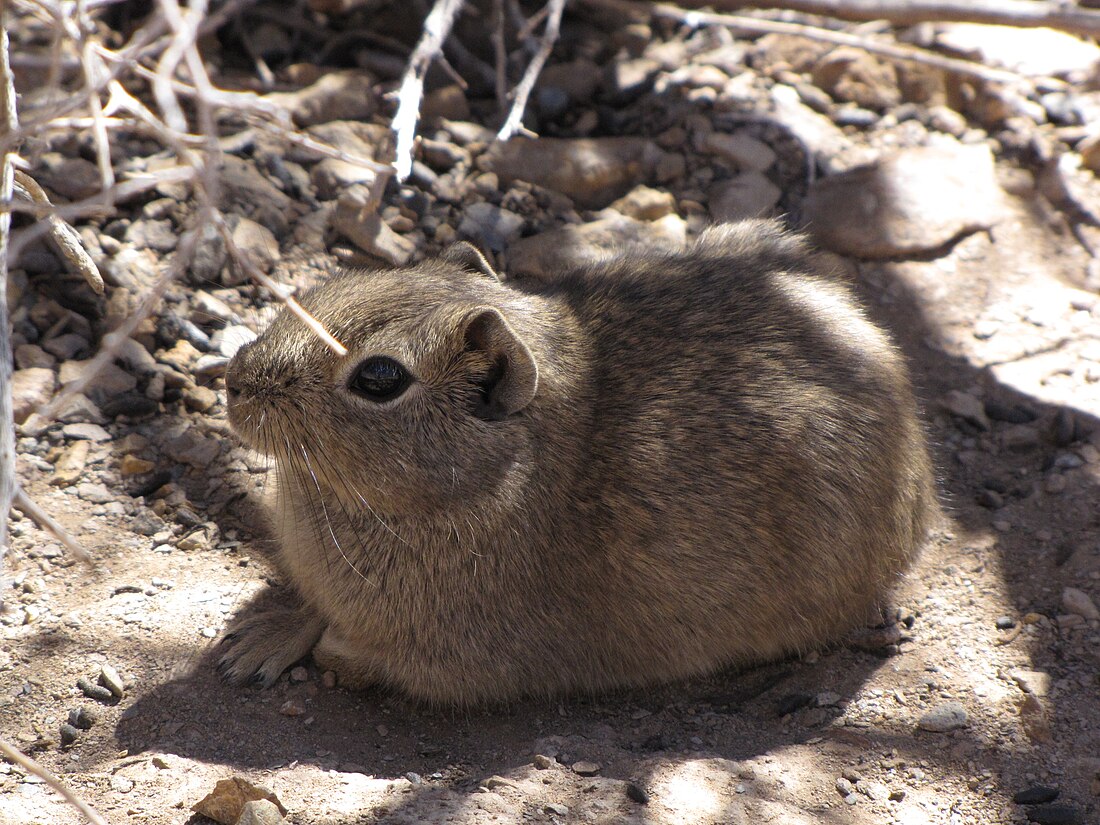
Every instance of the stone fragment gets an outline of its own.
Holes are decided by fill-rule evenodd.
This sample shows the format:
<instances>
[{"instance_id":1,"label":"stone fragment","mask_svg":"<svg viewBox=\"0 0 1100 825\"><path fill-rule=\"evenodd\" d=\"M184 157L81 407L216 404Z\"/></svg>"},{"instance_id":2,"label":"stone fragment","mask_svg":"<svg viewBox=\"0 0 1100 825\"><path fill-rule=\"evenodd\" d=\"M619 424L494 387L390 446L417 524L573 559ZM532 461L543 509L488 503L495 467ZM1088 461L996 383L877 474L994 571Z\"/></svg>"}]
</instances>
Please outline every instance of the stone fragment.
<instances>
[{"instance_id":1,"label":"stone fragment","mask_svg":"<svg viewBox=\"0 0 1100 825\"><path fill-rule=\"evenodd\" d=\"M849 139L829 118L813 110L801 102L798 92L794 87L783 84L775 84L770 95L773 108L770 118L787 130L804 145L813 156L815 163L828 173L837 169L838 158L842 158L849 145Z\"/></svg>"},{"instance_id":2,"label":"stone fragment","mask_svg":"<svg viewBox=\"0 0 1100 825\"><path fill-rule=\"evenodd\" d=\"M1013 797L1013 802L1017 804L1027 805L1042 804L1051 802L1058 797L1060 790L1057 788L1047 786L1035 785L1018 792Z\"/></svg>"},{"instance_id":3,"label":"stone fragment","mask_svg":"<svg viewBox=\"0 0 1100 825\"><path fill-rule=\"evenodd\" d=\"M14 349L15 365L17 369L40 368L52 368L56 363L56 358L35 344L21 344Z\"/></svg>"},{"instance_id":4,"label":"stone fragment","mask_svg":"<svg viewBox=\"0 0 1100 825\"><path fill-rule=\"evenodd\" d=\"M989 419L981 402L974 396L959 390L950 390L941 401L942 406L950 413L968 422L983 431L988 431L991 427Z\"/></svg>"},{"instance_id":5,"label":"stone fragment","mask_svg":"<svg viewBox=\"0 0 1100 825\"><path fill-rule=\"evenodd\" d=\"M521 180L567 195L583 208L601 208L622 195L639 182L651 178L663 154L652 141L636 137L573 138L542 138L534 140L519 138L494 144L477 162L480 168L497 174L502 184L506 185Z\"/></svg>"},{"instance_id":6,"label":"stone fragment","mask_svg":"<svg viewBox=\"0 0 1100 825\"><path fill-rule=\"evenodd\" d=\"M15 370L12 374L11 390L14 420L17 424L21 424L36 410L48 402L52 396L56 383L55 374L51 369L39 367Z\"/></svg>"},{"instance_id":7,"label":"stone fragment","mask_svg":"<svg viewBox=\"0 0 1100 825\"><path fill-rule=\"evenodd\" d=\"M1019 710L1021 725L1029 738L1035 743L1048 743L1052 741L1053 735L1051 730L1049 717L1039 698L1034 694L1026 693L1021 701Z\"/></svg>"},{"instance_id":8,"label":"stone fragment","mask_svg":"<svg viewBox=\"0 0 1100 825\"><path fill-rule=\"evenodd\" d=\"M337 120L367 120L377 109L377 100L373 89L374 79L372 75L359 70L348 69L329 72L310 85L292 92L280 92L266 95L264 99L289 111L295 123L302 128Z\"/></svg>"},{"instance_id":9,"label":"stone fragment","mask_svg":"<svg viewBox=\"0 0 1100 825\"><path fill-rule=\"evenodd\" d=\"M1059 803L1032 806L1028 809L1027 816L1029 821L1038 825L1081 825L1084 821L1083 815L1080 810L1071 805Z\"/></svg>"},{"instance_id":10,"label":"stone fragment","mask_svg":"<svg viewBox=\"0 0 1100 825\"><path fill-rule=\"evenodd\" d=\"M932 709L923 714L918 720L917 725L920 729L932 732L947 732L965 727L968 723L968 714L961 704L954 702L947 702Z\"/></svg>"},{"instance_id":11,"label":"stone fragment","mask_svg":"<svg viewBox=\"0 0 1100 825\"><path fill-rule=\"evenodd\" d=\"M525 221L522 216L488 203L475 203L466 208L458 228L459 235L471 239L495 252L501 252L520 237Z\"/></svg>"},{"instance_id":12,"label":"stone fragment","mask_svg":"<svg viewBox=\"0 0 1100 825\"><path fill-rule=\"evenodd\" d=\"M185 387L182 392L182 397L186 406L193 411L204 413L212 409L218 403L218 398L217 393L208 388L200 386L192 386L190 387Z\"/></svg>"},{"instance_id":13,"label":"stone fragment","mask_svg":"<svg viewBox=\"0 0 1100 825\"><path fill-rule=\"evenodd\" d=\"M610 208L628 217L644 221L653 221L675 212L676 208L676 201L674 196L669 192L656 189L640 184L628 193L611 204Z\"/></svg>"},{"instance_id":14,"label":"stone fragment","mask_svg":"<svg viewBox=\"0 0 1100 825\"><path fill-rule=\"evenodd\" d=\"M450 84L434 90L426 94L421 105L421 116L425 119L433 119L438 118L457 121L466 121L470 119L470 108L466 93L462 88L455 84Z\"/></svg>"},{"instance_id":15,"label":"stone fragment","mask_svg":"<svg viewBox=\"0 0 1100 825\"><path fill-rule=\"evenodd\" d=\"M102 666L98 679L99 684L109 690L113 696L120 699L124 697L125 689L123 681L113 666L106 664Z\"/></svg>"},{"instance_id":16,"label":"stone fragment","mask_svg":"<svg viewBox=\"0 0 1100 825\"><path fill-rule=\"evenodd\" d=\"M1063 590L1062 601L1064 609L1070 613L1080 616L1087 620L1100 620L1100 612L1088 594L1078 588L1067 587Z\"/></svg>"},{"instance_id":17,"label":"stone fragment","mask_svg":"<svg viewBox=\"0 0 1100 825\"><path fill-rule=\"evenodd\" d=\"M534 277L549 277L566 269L590 264L628 249L648 248L661 249L674 249L684 246L687 225L677 216L671 215L654 222L643 222L622 216L616 215L585 224L567 226L517 241L508 251L509 272L515 275Z\"/></svg>"},{"instance_id":18,"label":"stone fragment","mask_svg":"<svg viewBox=\"0 0 1100 825\"><path fill-rule=\"evenodd\" d=\"M89 441L81 440L73 443L62 452L55 464L54 473L50 480L51 485L64 487L71 486L80 478L86 464L90 449Z\"/></svg>"},{"instance_id":19,"label":"stone fragment","mask_svg":"<svg viewBox=\"0 0 1100 825\"><path fill-rule=\"evenodd\" d=\"M191 807L193 811L209 818L223 825L235 825L240 818L246 802L263 799L272 803L281 815L285 816L287 811L274 793L265 787L255 785L242 776L234 776L228 779L218 780L213 791Z\"/></svg>"},{"instance_id":20,"label":"stone fragment","mask_svg":"<svg viewBox=\"0 0 1100 825\"><path fill-rule=\"evenodd\" d=\"M861 49L841 47L831 50L815 64L812 74L814 84L827 92L837 101L853 103L871 110L880 111L897 105L901 100L896 71L892 62L877 57Z\"/></svg>"},{"instance_id":21,"label":"stone fragment","mask_svg":"<svg viewBox=\"0 0 1100 825\"><path fill-rule=\"evenodd\" d=\"M958 146L929 146L903 150L872 164L818 180L811 185L805 203L805 216L810 229L820 243L836 252L863 258L898 257L937 250L964 234L990 228L1002 217L1002 194L996 182L992 154L987 146Z\"/></svg>"},{"instance_id":22,"label":"stone fragment","mask_svg":"<svg viewBox=\"0 0 1100 825\"><path fill-rule=\"evenodd\" d=\"M597 763L586 761L579 761L572 764L571 768L576 775L588 777L598 775L602 767Z\"/></svg>"},{"instance_id":23,"label":"stone fragment","mask_svg":"<svg viewBox=\"0 0 1100 825\"><path fill-rule=\"evenodd\" d=\"M410 260L416 249L415 243L393 231L385 222L371 203L367 187L358 185L349 188L340 195L333 218L334 227L367 253L379 258L395 266L402 266Z\"/></svg>"},{"instance_id":24,"label":"stone fragment","mask_svg":"<svg viewBox=\"0 0 1100 825\"><path fill-rule=\"evenodd\" d=\"M43 349L52 354L62 361L70 360L80 353L87 350L89 346L88 341L81 335L74 333L67 333L49 339L42 344Z\"/></svg>"},{"instance_id":25,"label":"stone fragment","mask_svg":"<svg viewBox=\"0 0 1100 825\"><path fill-rule=\"evenodd\" d=\"M748 171L713 185L708 192L709 208L712 217L719 222L732 222L770 215L781 197L781 190L763 173L756 171Z\"/></svg>"},{"instance_id":26,"label":"stone fragment","mask_svg":"<svg viewBox=\"0 0 1100 825\"><path fill-rule=\"evenodd\" d=\"M36 179L39 184L67 200L72 201L80 200L93 196L102 189L102 178L96 163L77 157L55 157L43 157L41 168L36 170Z\"/></svg>"},{"instance_id":27,"label":"stone fragment","mask_svg":"<svg viewBox=\"0 0 1100 825\"><path fill-rule=\"evenodd\" d=\"M72 440L82 440L100 443L111 440L111 435L102 427L97 424L84 422L66 424L62 429L62 433L65 438Z\"/></svg>"},{"instance_id":28,"label":"stone fragment","mask_svg":"<svg viewBox=\"0 0 1100 825\"><path fill-rule=\"evenodd\" d=\"M119 466L119 471L124 475L128 476L145 474L152 471L156 466L154 462L140 458L131 454L125 454L121 460Z\"/></svg>"},{"instance_id":29,"label":"stone fragment","mask_svg":"<svg viewBox=\"0 0 1100 825\"><path fill-rule=\"evenodd\" d=\"M241 218L232 232L232 240L244 257L266 275L281 258L278 242L274 234L265 226L246 218ZM227 277L223 269L223 281L229 286L245 283L251 278L247 273L234 265L232 274Z\"/></svg>"},{"instance_id":30,"label":"stone fragment","mask_svg":"<svg viewBox=\"0 0 1100 825\"><path fill-rule=\"evenodd\" d=\"M337 158L326 158L313 166L310 175L311 181L316 188L318 197L322 200L336 199L344 189L355 184L372 185L376 178L376 172L368 167Z\"/></svg>"},{"instance_id":31,"label":"stone fragment","mask_svg":"<svg viewBox=\"0 0 1100 825\"><path fill-rule=\"evenodd\" d=\"M135 220L126 230L123 241L138 250L151 249L157 252L164 253L174 250L178 243L178 236L170 220L143 220Z\"/></svg>"},{"instance_id":32,"label":"stone fragment","mask_svg":"<svg viewBox=\"0 0 1100 825\"><path fill-rule=\"evenodd\" d=\"M171 349L159 352L156 357L156 361L170 366L181 372L186 373L190 371L191 364L197 359L200 353L193 345L181 338Z\"/></svg>"},{"instance_id":33,"label":"stone fragment","mask_svg":"<svg viewBox=\"0 0 1100 825\"><path fill-rule=\"evenodd\" d=\"M278 806L267 799L247 801L242 808L241 814L234 825L278 825L285 821L283 816Z\"/></svg>"},{"instance_id":34,"label":"stone fragment","mask_svg":"<svg viewBox=\"0 0 1100 825\"><path fill-rule=\"evenodd\" d=\"M735 165L738 170L764 172L776 162L776 153L765 143L742 133L711 132L704 138L703 149Z\"/></svg>"}]
</instances>

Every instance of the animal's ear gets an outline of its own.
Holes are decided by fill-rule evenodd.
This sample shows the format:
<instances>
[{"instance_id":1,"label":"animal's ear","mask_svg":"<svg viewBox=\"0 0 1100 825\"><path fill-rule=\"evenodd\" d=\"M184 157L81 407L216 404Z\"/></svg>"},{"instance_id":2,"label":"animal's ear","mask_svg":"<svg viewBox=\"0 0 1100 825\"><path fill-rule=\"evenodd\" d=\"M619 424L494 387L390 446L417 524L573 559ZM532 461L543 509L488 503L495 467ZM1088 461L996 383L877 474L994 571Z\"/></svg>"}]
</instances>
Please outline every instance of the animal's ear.
<instances>
[{"instance_id":1,"label":"animal's ear","mask_svg":"<svg viewBox=\"0 0 1100 825\"><path fill-rule=\"evenodd\" d=\"M471 273L484 275L498 281L503 280L479 250L470 243L464 241L449 245L440 255L440 260L453 264Z\"/></svg>"},{"instance_id":2,"label":"animal's ear","mask_svg":"<svg viewBox=\"0 0 1100 825\"><path fill-rule=\"evenodd\" d=\"M480 417L489 420L501 420L527 406L536 394L538 382L538 367L531 352L499 311L490 307L479 307L465 314L461 326L466 351L486 354L491 365L490 369L480 380L481 395L475 412Z\"/></svg>"}]
</instances>

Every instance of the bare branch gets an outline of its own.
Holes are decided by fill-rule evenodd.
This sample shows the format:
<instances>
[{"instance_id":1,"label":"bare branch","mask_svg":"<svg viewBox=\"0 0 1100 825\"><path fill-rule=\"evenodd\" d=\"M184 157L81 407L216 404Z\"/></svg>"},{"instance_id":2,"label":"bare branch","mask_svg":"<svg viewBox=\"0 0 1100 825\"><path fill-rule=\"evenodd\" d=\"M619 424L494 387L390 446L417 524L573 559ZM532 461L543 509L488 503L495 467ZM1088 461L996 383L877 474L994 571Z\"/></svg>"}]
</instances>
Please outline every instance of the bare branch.
<instances>
[{"instance_id":1,"label":"bare branch","mask_svg":"<svg viewBox=\"0 0 1100 825\"><path fill-rule=\"evenodd\" d=\"M93 568L94 560L85 548L39 505L27 495L21 487L17 487L14 499L15 505L41 527L54 535L76 559Z\"/></svg>"},{"instance_id":2,"label":"bare branch","mask_svg":"<svg viewBox=\"0 0 1100 825\"><path fill-rule=\"evenodd\" d=\"M9 546L8 531L8 518L15 493L15 440L11 374L13 359L8 319L7 290L9 239L11 216L7 211L0 214L0 380L0 475L0 573L4 568L4 560ZM13 78L8 58L9 48L5 6L0 5L0 129L3 141L11 150L0 158L0 201L12 200L14 188L14 163L16 146L10 146L17 138L18 120Z\"/></svg>"},{"instance_id":3,"label":"bare branch","mask_svg":"<svg viewBox=\"0 0 1100 825\"><path fill-rule=\"evenodd\" d=\"M38 777L78 810L92 825L109 825L106 819L87 803L77 795L54 774L24 754L4 739L0 737L0 752L8 761L21 767L29 773Z\"/></svg>"},{"instance_id":4,"label":"bare branch","mask_svg":"<svg viewBox=\"0 0 1100 825\"><path fill-rule=\"evenodd\" d=\"M548 0L546 25L537 51L529 64L521 81L514 91L514 99L512 107L506 120L497 135L498 140L506 141L519 131L530 133L521 125L527 102L539 75L559 36L561 19L565 5L565 0Z\"/></svg>"},{"instance_id":5,"label":"bare branch","mask_svg":"<svg viewBox=\"0 0 1100 825\"><path fill-rule=\"evenodd\" d=\"M399 181L404 181L411 172L413 149L425 76L430 65L440 54L458 13L464 4L464 0L437 0L425 21L423 33L412 54L398 93L399 104L391 126L397 137L396 154L394 165Z\"/></svg>"}]
</instances>

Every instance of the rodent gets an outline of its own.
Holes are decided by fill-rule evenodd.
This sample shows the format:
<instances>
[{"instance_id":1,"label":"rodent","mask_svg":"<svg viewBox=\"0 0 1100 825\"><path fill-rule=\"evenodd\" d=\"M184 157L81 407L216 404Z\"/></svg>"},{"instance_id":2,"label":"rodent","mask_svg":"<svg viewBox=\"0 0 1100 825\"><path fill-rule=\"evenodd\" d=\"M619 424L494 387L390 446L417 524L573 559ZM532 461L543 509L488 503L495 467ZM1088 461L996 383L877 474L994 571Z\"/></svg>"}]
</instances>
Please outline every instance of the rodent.
<instances>
[{"instance_id":1,"label":"rodent","mask_svg":"<svg viewBox=\"0 0 1100 825\"><path fill-rule=\"evenodd\" d=\"M340 273L303 295L299 303L350 350L341 358L285 309L258 339L234 356L226 375L230 421L246 444L274 458L279 564L301 602L240 619L224 641L220 667L230 680L271 682L307 652L351 688L380 683L431 703L466 705L529 695L589 692L660 682L807 651L837 638L865 618L918 553L938 512L928 452L904 360L882 331L868 320L845 289L818 272L805 240L765 220L711 227L684 251L628 253L536 284L502 282L474 248L460 244L433 261L394 271Z\"/></svg>"}]
</instances>

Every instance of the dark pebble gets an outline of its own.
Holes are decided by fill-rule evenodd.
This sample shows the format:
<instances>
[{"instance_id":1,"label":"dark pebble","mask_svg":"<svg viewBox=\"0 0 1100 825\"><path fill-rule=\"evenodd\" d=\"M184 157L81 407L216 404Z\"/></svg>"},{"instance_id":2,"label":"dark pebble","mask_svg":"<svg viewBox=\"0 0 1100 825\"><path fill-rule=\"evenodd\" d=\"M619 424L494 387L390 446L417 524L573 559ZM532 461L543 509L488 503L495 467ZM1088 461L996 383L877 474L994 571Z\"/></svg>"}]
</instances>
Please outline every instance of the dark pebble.
<instances>
[{"instance_id":1,"label":"dark pebble","mask_svg":"<svg viewBox=\"0 0 1100 825\"><path fill-rule=\"evenodd\" d=\"M142 586L134 584L125 584L114 588L112 591L112 596L131 593L141 593L145 590Z\"/></svg>"},{"instance_id":2,"label":"dark pebble","mask_svg":"<svg viewBox=\"0 0 1100 825\"><path fill-rule=\"evenodd\" d=\"M68 716L68 724L81 730L88 730L99 720L99 713L94 709L83 706L79 706L70 710Z\"/></svg>"},{"instance_id":3,"label":"dark pebble","mask_svg":"<svg viewBox=\"0 0 1100 825\"><path fill-rule=\"evenodd\" d=\"M62 746L67 746L73 744L78 738L80 734L80 730L72 725L67 723L60 726L60 738Z\"/></svg>"},{"instance_id":4,"label":"dark pebble","mask_svg":"<svg viewBox=\"0 0 1100 825\"><path fill-rule=\"evenodd\" d=\"M1042 825L1081 825L1083 819L1080 811L1071 805L1061 804L1044 804L1034 806L1028 809L1027 814L1030 821Z\"/></svg>"},{"instance_id":5,"label":"dark pebble","mask_svg":"<svg viewBox=\"0 0 1100 825\"><path fill-rule=\"evenodd\" d=\"M1017 804L1028 805L1033 805L1051 802L1058 797L1060 792L1058 788L1046 786L1037 785L1030 787L1015 794L1012 801Z\"/></svg>"},{"instance_id":6,"label":"dark pebble","mask_svg":"<svg viewBox=\"0 0 1100 825\"><path fill-rule=\"evenodd\" d=\"M1014 628L1017 623L1011 616L1001 616L996 621L996 627L1001 630L1006 630ZM1050 801L1048 800L1038 800L1041 801Z\"/></svg>"},{"instance_id":7,"label":"dark pebble","mask_svg":"<svg viewBox=\"0 0 1100 825\"><path fill-rule=\"evenodd\" d=\"M986 401L984 407L987 417L993 420L1013 424L1024 424L1029 423L1037 419L1038 415L1033 409L1021 404L1009 405L994 401Z\"/></svg>"},{"instance_id":8,"label":"dark pebble","mask_svg":"<svg viewBox=\"0 0 1100 825\"><path fill-rule=\"evenodd\" d=\"M1062 407L1058 412L1055 418L1054 425L1054 439L1057 446L1062 447L1068 446L1075 441L1077 436L1076 429L1076 419L1072 411Z\"/></svg>"},{"instance_id":9,"label":"dark pebble","mask_svg":"<svg viewBox=\"0 0 1100 825\"><path fill-rule=\"evenodd\" d=\"M649 795L645 789L634 783L628 783L626 787L626 794L628 798L637 803L644 805L648 803L649 799Z\"/></svg>"},{"instance_id":10,"label":"dark pebble","mask_svg":"<svg viewBox=\"0 0 1100 825\"><path fill-rule=\"evenodd\" d=\"M159 471L142 483L131 488L128 493L131 497L138 498L144 497L153 493L166 484L173 480L171 472L167 471Z\"/></svg>"},{"instance_id":11,"label":"dark pebble","mask_svg":"<svg viewBox=\"0 0 1100 825\"><path fill-rule=\"evenodd\" d=\"M809 705L813 702L814 696L807 693L797 693L787 695L780 699L777 705L777 712L779 716L785 716Z\"/></svg>"},{"instance_id":12,"label":"dark pebble","mask_svg":"<svg viewBox=\"0 0 1100 825\"><path fill-rule=\"evenodd\" d=\"M978 492L975 498L977 503L981 506L992 510L1001 509L1004 505L1004 499L1001 494L993 490L983 489Z\"/></svg>"},{"instance_id":13,"label":"dark pebble","mask_svg":"<svg viewBox=\"0 0 1100 825\"><path fill-rule=\"evenodd\" d=\"M87 679L82 677L77 682L77 687L89 698L102 702L111 702L115 698L111 691L104 687L92 683Z\"/></svg>"},{"instance_id":14,"label":"dark pebble","mask_svg":"<svg viewBox=\"0 0 1100 825\"><path fill-rule=\"evenodd\" d=\"M162 316L158 331L161 338L168 342L175 342L182 338L199 350L205 352L209 352L215 349L208 335L196 325L187 319L169 313Z\"/></svg>"},{"instance_id":15,"label":"dark pebble","mask_svg":"<svg viewBox=\"0 0 1100 825\"><path fill-rule=\"evenodd\" d=\"M125 393L114 398L108 399L100 408L104 415L110 418L115 418L121 415L125 415L131 418L143 418L156 413L159 409L159 403L139 393Z\"/></svg>"},{"instance_id":16,"label":"dark pebble","mask_svg":"<svg viewBox=\"0 0 1100 825\"><path fill-rule=\"evenodd\" d=\"M994 477L990 477L983 480L982 484L985 489L1004 495L1008 493L1010 488L1006 482L1000 479Z\"/></svg>"}]
</instances>

